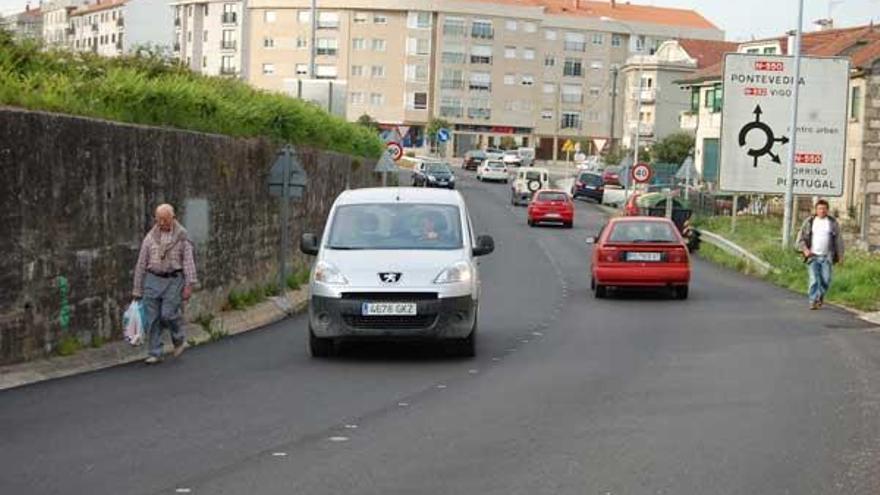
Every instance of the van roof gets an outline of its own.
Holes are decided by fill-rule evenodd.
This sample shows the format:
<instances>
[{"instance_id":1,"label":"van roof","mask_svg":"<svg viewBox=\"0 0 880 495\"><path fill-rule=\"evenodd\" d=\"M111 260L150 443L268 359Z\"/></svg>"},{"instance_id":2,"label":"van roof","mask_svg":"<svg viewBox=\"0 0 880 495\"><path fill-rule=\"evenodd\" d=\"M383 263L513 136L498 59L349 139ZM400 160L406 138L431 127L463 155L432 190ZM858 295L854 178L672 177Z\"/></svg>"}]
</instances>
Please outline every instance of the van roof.
<instances>
[{"instance_id":1,"label":"van roof","mask_svg":"<svg viewBox=\"0 0 880 495\"><path fill-rule=\"evenodd\" d=\"M427 188L399 187L386 187L384 188L364 188L343 191L336 200L336 205L344 205L378 203L399 203L422 204L426 203L437 204L463 206L464 202L461 194L454 190Z\"/></svg>"}]
</instances>

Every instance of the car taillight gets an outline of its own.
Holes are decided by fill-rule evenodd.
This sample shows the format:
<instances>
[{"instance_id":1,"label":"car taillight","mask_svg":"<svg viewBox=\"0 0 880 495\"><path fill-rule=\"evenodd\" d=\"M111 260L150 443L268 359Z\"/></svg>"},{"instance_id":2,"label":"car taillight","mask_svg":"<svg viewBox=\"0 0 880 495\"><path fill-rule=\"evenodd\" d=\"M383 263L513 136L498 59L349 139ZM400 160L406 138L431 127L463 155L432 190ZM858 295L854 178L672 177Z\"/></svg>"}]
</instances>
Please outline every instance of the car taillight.
<instances>
[{"instance_id":1,"label":"car taillight","mask_svg":"<svg viewBox=\"0 0 880 495\"><path fill-rule=\"evenodd\" d=\"M682 248L676 248L668 252L667 258L668 262L673 263L686 263L688 260L688 255L686 249Z\"/></svg>"},{"instance_id":2,"label":"car taillight","mask_svg":"<svg viewBox=\"0 0 880 495\"><path fill-rule=\"evenodd\" d=\"M615 249L604 248L600 248L598 254L599 260L605 262L614 262L618 260L618 251Z\"/></svg>"}]
</instances>

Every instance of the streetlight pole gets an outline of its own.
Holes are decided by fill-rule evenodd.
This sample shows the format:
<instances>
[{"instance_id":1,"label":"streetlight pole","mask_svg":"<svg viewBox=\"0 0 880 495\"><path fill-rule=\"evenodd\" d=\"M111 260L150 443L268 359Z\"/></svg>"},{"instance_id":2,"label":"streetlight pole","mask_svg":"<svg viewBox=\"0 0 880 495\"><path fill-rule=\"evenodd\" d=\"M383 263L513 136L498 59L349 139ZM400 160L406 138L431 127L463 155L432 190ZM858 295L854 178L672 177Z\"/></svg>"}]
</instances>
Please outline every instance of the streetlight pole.
<instances>
[{"instance_id":1,"label":"streetlight pole","mask_svg":"<svg viewBox=\"0 0 880 495\"><path fill-rule=\"evenodd\" d=\"M316 79L316 64L315 60L316 56L317 22L317 0L311 0L310 12L311 28L311 32L309 50L309 75L311 79Z\"/></svg>"},{"instance_id":2,"label":"streetlight pole","mask_svg":"<svg viewBox=\"0 0 880 495\"><path fill-rule=\"evenodd\" d=\"M791 234L794 214L793 209L794 197L793 193L794 171L794 166L798 133L797 128L801 62L801 44L804 1L799 0L798 18L795 37L794 57L795 71L790 131L791 138L789 144L788 162L786 172L786 184L784 216L783 222L782 243L783 249L791 245Z\"/></svg>"}]
</instances>

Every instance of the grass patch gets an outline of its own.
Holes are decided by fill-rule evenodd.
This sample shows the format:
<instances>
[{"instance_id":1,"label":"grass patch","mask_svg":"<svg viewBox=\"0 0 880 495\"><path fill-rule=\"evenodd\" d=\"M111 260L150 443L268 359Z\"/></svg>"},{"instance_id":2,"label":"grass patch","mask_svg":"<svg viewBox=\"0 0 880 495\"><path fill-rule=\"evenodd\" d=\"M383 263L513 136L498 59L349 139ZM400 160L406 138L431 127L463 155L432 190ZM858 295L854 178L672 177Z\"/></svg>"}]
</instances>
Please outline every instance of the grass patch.
<instances>
[{"instance_id":1,"label":"grass patch","mask_svg":"<svg viewBox=\"0 0 880 495\"><path fill-rule=\"evenodd\" d=\"M74 354L82 349L82 345L76 337L72 335L67 335L61 339L56 347L56 353L60 356L70 356Z\"/></svg>"},{"instance_id":2,"label":"grass patch","mask_svg":"<svg viewBox=\"0 0 880 495\"><path fill-rule=\"evenodd\" d=\"M294 272L288 275L286 280L287 286L290 290L298 290L304 285L308 284L310 277L310 268L304 267L294 271Z\"/></svg>"},{"instance_id":3,"label":"grass patch","mask_svg":"<svg viewBox=\"0 0 880 495\"><path fill-rule=\"evenodd\" d=\"M707 217L694 219L696 226L723 236L740 245L778 269L779 273L768 273L764 278L778 285L803 294L807 294L808 274L800 253L793 248L781 249L781 219L777 217L759 217L745 216L737 218L736 230L732 231L730 217ZM844 263L834 266L831 288L827 297L829 301L866 311L880 311L880 255L851 249L846 252ZM703 242L699 252L701 257L725 266L745 272L749 270L743 261Z\"/></svg>"},{"instance_id":4,"label":"grass patch","mask_svg":"<svg viewBox=\"0 0 880 495\"><path fill-rule=\"evenodd\" d=\"M0 104L141 124L164 126L244 137L264 137L274 141L301 144L351 155L378 158L385 148L375 131L332 115L313 104L277 93L258 90L237 79L203 76L192 72L173 60L144 50L140 54L111 58L85 53L46 49L35 43L14 41L9 33L0 30Z\"/></svg>"},{"instance_id":5,"label":"grass patch","mask_svg":"<svg viewBox=\"0 0 880 495\"><path fill-rule=\"evenodd\" d=\"M107 340L102 336L98 334L93 334L91 338L90 345L91 348L97 349L102 347L106 344Z\"/></svg>"}]
</instances>

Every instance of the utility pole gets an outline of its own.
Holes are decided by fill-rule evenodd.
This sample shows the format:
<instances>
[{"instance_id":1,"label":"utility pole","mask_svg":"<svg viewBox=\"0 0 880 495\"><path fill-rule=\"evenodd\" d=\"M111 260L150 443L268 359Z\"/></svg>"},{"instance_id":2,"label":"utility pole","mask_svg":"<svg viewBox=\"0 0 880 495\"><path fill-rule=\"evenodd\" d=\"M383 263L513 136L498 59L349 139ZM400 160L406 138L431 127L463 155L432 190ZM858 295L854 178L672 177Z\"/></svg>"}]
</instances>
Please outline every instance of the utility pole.
<instances>
[{"instance_id":1,"label":"utility pole","mask_svg":"<svg viewBox=\"0 0 880 495\"><path fill-rule=\"evenodd\" d=\"M636 117L636 121L633 144L633 160L630 169L621 172L626 173L625 180L625 194L623 203L624 209L630 194L631 171L639 162L639 143L641 118L642 94L643 60L644 56L639 54L639 66L637 83L636 88L637 96Z\"/></svg>"},{"instance_id":2,"label":"utility pole","mask_svg":"<svg viewBox=\"0 0 880 495\"><path fill-rule=\"evenodd\" d=\"M311 79L316 79L316 65L315 61L316 53L317 25L318 21L317 18L318 15L317 10L317 0L311 0L310 18L311 22L311 33L309 49L309 75Z\"/></svg>"},{"instance_id":3,"label":"utility pole","mask_svg":"<svg viewBox=\"0 0 880 495\"><path fill-rule=\"evenodd\" d=\"M791 245L791 235L794 213L793 209L794 167L798 134L797 130L799 97L801 60L801 44L804 1L798 0L799 7L795 38L794 57L795 71L792 106L792 116L790 128L789 156L786 172L786 185L782 239L783 249Z\"/></svg>"},{"instance_id":4,"label":"utility pole","mask_svg":"<svg viewBox=\"0 0 880 495\"><path fill-rule=\"evenodd\" d=\"M619 68L613 66L612 71L611 113L610 118L609 140L610 139L610 149L614 149L614 134L616 111L617 84L618 72Z\"/></svg>"}]
</instances>

